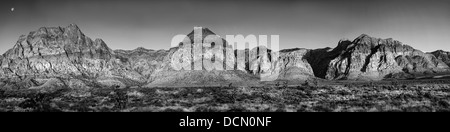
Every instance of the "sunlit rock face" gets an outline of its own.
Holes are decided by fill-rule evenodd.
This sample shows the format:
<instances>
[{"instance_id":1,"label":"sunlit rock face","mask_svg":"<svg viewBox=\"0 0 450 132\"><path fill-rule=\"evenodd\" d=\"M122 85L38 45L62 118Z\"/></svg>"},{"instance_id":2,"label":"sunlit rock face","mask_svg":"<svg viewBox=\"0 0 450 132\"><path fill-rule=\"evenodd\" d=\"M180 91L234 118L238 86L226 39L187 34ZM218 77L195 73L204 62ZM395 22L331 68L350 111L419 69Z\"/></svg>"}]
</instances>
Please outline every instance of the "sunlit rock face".
<instances>
[{"instance_id":1,"label":"sunlit rock face","mask_svg":"<svg viewBox=\"0 0 450 132\"><path fill-rule=\"evenodd\" d=\"M310 54L308 54L310 50L302 49L294 49L290 51L288 50L283 51L283 49L280 53L280 56L278 62L275 62L276 70L280 69L279 70L279 79L302 81L315 78L313 70L311 66L308 62L306 58L310 57L312 56L307 56Z\"/></svg>"},{"instance_id":2,"label":"sunlit rock face","mask_svg":"<svg viewBox=\"0 0 450 132\"><path fill-rule=\"evenodd\" d=\"M170 49L167 55L163 60L161 64L157 67L148 80L149 84L146 86L166 86L171 85L186 86L209 85L217 85L215 86L228 85L231 83L243 85L250 84L254 84L258 81L258 77L247 73L246 69L240 70L236 70L236 58L233 47L227 44L225 40L207 28L199 27L195 27L193 31L187 35L186 39L177 46Z\"/></svg>"},{"instance_id":3,"label":"sunlit rock face","mask_svg":"<svg viewBox=\"0 0 450 132\"><path fill-rule=\"evenodd\" d=\"M121 57L117 55L107 46L103 40L99 39L93 40L83 34L76 24L72 24L66 27L43 27L31 32L27 35L22 35L12 49L3 54L1 58L1 69L0 74L3 79L7 79L13 82L31 80L35 80L41 78L61 78L64 83L69 84L71 78L82 78L98 85L109 84L97 81L100 78L111 80L117 80L116 78L138 81L145 81L145 79L138 73L130 69L128 60L121 60ZM31 86L40 84L31 82ZM23 86L28 88L28 85Z\"/></svg>"},{"instance_id":4,"label":"sunlit rock face","mask_svg":"<svg viewBox=\"0 0 450 132\"><path fill-rule=\"evenodd\" d=\"M187 39L176 47L171 48L167 56L159 68L156 69L149 79L149 86L156 85L177 84L200 85L215 84L220 85L232 83L243 85L248 84L253 85L260 81L273 81L277 80L302 81L314 78L314 74L312 69L305 57L309 50L303 49L295 49L279 51L274 51L263 46L242 50L236 49L236 45L228 43L224 38L222 38L207 28L195 27L193 31L187 35Z\"/></svg>"},{"instance_id":5,"label":"sunlit rock face","mask_svg":"<svg viewBox=\"0 0 450 132\"><path fill-rule=\"evenodd\" d=\"M271 81L279 80L299 81L314 78L311 66L307 62L305 58L309 50L303 49L293 49L274 52L265 47L257 47L252 49L238 50L222 38L207 28L195 27L193 31L187 35L186 42L167 50L153 50L140 47L133 50L111 50L102 39L93 40L83 34L77 25L72 24L66 27L44 27L21 36L14 47L0 57L2 69L0 75L3 80L2 87L15 87L19 83L21 88L39 88L61 86L73 88L113 87L122 88L133 86L169 86L173 85L184 86L207 85L255 85L262 80L261 77L270 77Z\"/></svg>"},{"instance_id":6,"label":"sunlit rock face","mask_svg":"<svg viewBox=\"0 0 450 132\"><path fill-rule=\"evenodd\" d=\"M324 78L333 80L337 79L374 80L380 80L389 76L400 73L415 74L420 74L444 72L448 72L449 68L446 64L432 55L424 53L407 45L405 45L398 41L391 39L384 39L376 38L363 34L352 41L346 40L342 40L335 49L319 49L311 52L312 55L319 57L309 59L315 70L317 76Z\"/></svg>"},{"instance_id":7,"label":"sunlit rock face","mask_svg":"<svg viewBox=\"0 0 450 132\"><path fill-rule=\"evenodd\" d=\"M63 74L68 74L92 76L101 71L107 72L111 69L107 67L112 67L109 61L112 60L111 50L107 46L101 39L97 39L94 41L84 35L76 25L70 25L64 28L56 27L47 28L43 27L36 31L31 32L27 35L22 35L15 46L2 55L5 58L2 63L3 75L10 76L24 77L27 76L39 76L43 75L48 76L55 76Z\"/></svg>"},{"instance_id":8,"label":"sunlit rock face","mask_svg":"<svg viewBox=\"0 0 450 132\"><path fill-rule=\"evenodd\" d=\"M299 48L291 49L287 49L276 52L274 52L269 49L265 49L265 47L259 47L251 50L250 54L258 55L254 58L250 59L249 64L250 70L249 72L262 77L267 75L268 79L273 78L272 80L276 80L299 81L303 81L315 78L314 73L310 65L307 60L309 50L305 49L297 49Z\"/></svg>"}]
</instances>

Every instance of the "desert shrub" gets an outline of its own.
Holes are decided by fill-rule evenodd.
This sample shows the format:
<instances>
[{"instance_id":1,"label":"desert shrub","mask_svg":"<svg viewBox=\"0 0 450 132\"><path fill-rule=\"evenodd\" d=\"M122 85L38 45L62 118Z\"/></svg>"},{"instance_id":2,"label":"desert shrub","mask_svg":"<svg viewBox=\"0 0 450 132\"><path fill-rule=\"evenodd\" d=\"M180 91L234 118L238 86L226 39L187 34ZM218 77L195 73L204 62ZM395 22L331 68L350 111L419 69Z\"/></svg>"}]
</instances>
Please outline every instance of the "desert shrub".
<instances>
[{"instance_id":1,"label":"desert shrub","mask_svg":"<svg viewBox=\"0 0 450 132\"><path fill-rule=\"evenodd\" d=\"M276 112L288 112L284 109L281 109L279 108L274 111Z\"/></svg>"},{"instance_id":2,"label":"desert shrub","mask_svg":"<svg viewBox=\"0 0 450 132\"><path fill-rule=\"evenodd\" d=\"M128 100L127 92L124 90L119 89L115 89L114 91L115 95L114 93L111 97L111 100L114 101L115 107L118 109L122 109L126 108Z\"/></svg>"},{"instance_id":3,"label":"desert shrub","mask_svg":"<svg viewBox=\"0 0 450 132\"><path fill-rule=\"evenodd\" d=\"M404 109L403 111L399 109L389 109L384 111L385 112L404 112Z\"/></svg>"},{"instance_id":4,"label":"desert shrub","mask_svg":"<svg viewBox=\"0 0 450 132\"><path fill-rule=\"evenodd\" d=\"M281 87L286 88L288 87L288 82L286 81L284 83L283 81L283 86Z\"/></svg>"},{"instance_id":5,"label":"desert shrub","mask_svg":"<svg viewBox=\"0 0 450 132\"><path fill-rule=\"evenodd\" d=\"M235 98L234 93L235 95L235 89L231 89L233 90L232 93L229 93L226 91L230 89L214 88L212 88L208 90L211 92L209 92L213 98L212 102L217 103L233 103L235 102Z\"/></svg>"},{"instance_id":6,"label":"desert shrub","mask_svg":"<svg viewBox=\"0 0 450 132\"><path fill-rule=\"evenodd\" d=\"M216 94L215 96L214 94L214 102L219 103L234 103L235 101L235 97L231 95Z\"/></svg>"},{"instance_id":7,"label":"desert shrub","mask_svg":"<svg viewBox=\"0 0 450 132\"><path fill-rule=\"evenodd\" d=\"M79 112L90 112L95 110L92 109L88 107L93 106L95 106L97 102L98 101L89 98L83 99L82 99L78 101L77 102L74 106L73 106L70 108ZM100 110L103 111L112 111L109 109L102 109L104 110Z\"/></svg>"},{"instance_id":8,"label":"desert shrub","mask_svg":"<svg viewBox=\"0 0 450 132\"><path fill-rule=\"evenodd\" d=\"M439 109L437 110L435 111L437 112L450 112L450 109Z\"/></svg>"},{"instance_id":9,"label":"desert shrub","mask_svg":"<svg viewBox=\"0 0 450 132\"><path fill-rule=\"evenodd\" d=\"M408 94L402 94L404 93L401 94L394 99L404 100L415 99L415 96Z\"/></svg>"},{"instance_id":10,"label":"desert shrub","mask_svg":"<svg viewBox=\"0 0 450 132\"><path fill-rule=\"evenodd\" d=\"M194 111L197 112L217 112L221 110L217 110L210 107L205 106L201 106L199 107Z\"/></svg>"},{"instance_id":11,"label":"desert shrub","mask_svg":"<svg viewBox=\"0 0 450 132\"><path fill-rule=\"evenodd\" d=\"M228 88L232 88L233 86L233 84L231 82L229 85L228 83Z\"/></svg>"},{"instance_id":12,"label":"desert shrub","mask_svg":"<svg viewBox=\"0 0 450 132\"><path fill-rule=\"evenodd\" d=\"M405 84L404 84L400 87L402 88L406 88L409 87Z\"/></svg>"},{"instance_id":13,"label":"desert shrub","mask_svg":"<svg viewBox=\"0 0 450 132\"><path fill-rule=\"evenodd\" d=\"M236 89L235 92L236 94L241 95L242 95L242 94L251 96L255 91L251 88L249 87L240 87Z\"/></svg>"},{"instance_id":14,"label":"desert shrub","mask_svg":"<svg viewBox=\"0 0 450 132\"><path fill-rule=\"evenodd\" d=\"M19 104L19 107L26 109L30 108L31 109L34 111L39 112L56 112L61 111L50 106L51 100L52 99L56 97L62 96L62 93L66 91L68 91L64 89L61 89L51 93L44 93L38 92L32 93L26 96L28 99L23 102Z\"/></svg>"},{"instance_id":15,"label":"desert shrub","mask_svg":"<svg viewBox=\"0 0 450 132\"><path fill-rule=\"evenodd\" d=\"M432 101L435 101L440 99L438 98L437 97L432 95L431 93L427 92L426 93L422 93L423 97L424 97Z\"/></svg>"}]
</instances>

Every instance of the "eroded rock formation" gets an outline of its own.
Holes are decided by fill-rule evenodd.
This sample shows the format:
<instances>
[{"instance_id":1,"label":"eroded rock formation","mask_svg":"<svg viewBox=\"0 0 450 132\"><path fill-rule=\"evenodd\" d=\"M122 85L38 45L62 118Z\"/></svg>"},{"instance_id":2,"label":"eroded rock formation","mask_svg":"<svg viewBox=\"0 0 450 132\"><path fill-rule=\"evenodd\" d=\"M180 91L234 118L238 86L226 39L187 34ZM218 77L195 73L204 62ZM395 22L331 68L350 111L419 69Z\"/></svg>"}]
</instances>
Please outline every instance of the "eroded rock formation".
<instances>
[{"instance_id":1,"label":"eroded rock formation","mask_svg":"<svg viewBox=\"0 0 450 132\"><path fill-rule=\"evenodd\" d=\"M442 61L448 65L449 67L450 65L450 52L445 51L441 50L436 50L438 51L431 52L430 54L434 55L436 58Z\"/></svg>"},{"instance_id":2,"label":"eroded rock formation","mask_svg":"<svg viewBox=\"0 0 450 132\"><path fill-rule=\"evenodd\" d=\"M107 86L112 84L121 86L125 86L124 81L118 81L119 79L139 81L146 80L136 72L129 69L129 63L119 57L106 45L104 41L100 39L92 40L81 32L77 25L72 24L66 27L44 27L31 32L27 35L21 35L15 46L2 55L0 77L7 82L12 82L3 87L30 87L42 84L38 80L52 80L52 78L57 78L66 84L70 84L70 80L75 79L89 81L84 83L94 83L98 85L105 85ZM16 86L16 84L21 84L20 86ZM14 82L21 82L14 84Z\"/></svg>"},{"instance_id":3,"label":"eroded rock formation","mask_svg":"<svg viewBox=\"0 0 450 132\"><path fill-rule=\"evenodd\" d=\"M146 49L141 47L133 50L111 50L102 39L93 40L83 34L77 25L72 24L66 27L43 27L26 35L22 35L14 46L0 57L0 88L25 88L54 90L60 88L85 88L108 87L122 88L129 87L178 86L229 86L229 84L240 85L257 85L266 77L275 80L283 80L297 82L303 82L317 77L331 80L348 79L379 80L388 77L397 77L404 74L411 75L433 73L449 72L449 52L438 51L428 54L392 39L383 39L371 37L364 34L352 41L346 40L341 40L337 47L312 50L295 48L278 51L273 51L262 46L251 49L237 50L225 40L207 28L197 27L187 35L186 39L178 45L167 50L156 50ZM195 41L195 38L201 38L201 41ZM196 35L194 31L202 31Z\"/></svg>"}]
</instances>

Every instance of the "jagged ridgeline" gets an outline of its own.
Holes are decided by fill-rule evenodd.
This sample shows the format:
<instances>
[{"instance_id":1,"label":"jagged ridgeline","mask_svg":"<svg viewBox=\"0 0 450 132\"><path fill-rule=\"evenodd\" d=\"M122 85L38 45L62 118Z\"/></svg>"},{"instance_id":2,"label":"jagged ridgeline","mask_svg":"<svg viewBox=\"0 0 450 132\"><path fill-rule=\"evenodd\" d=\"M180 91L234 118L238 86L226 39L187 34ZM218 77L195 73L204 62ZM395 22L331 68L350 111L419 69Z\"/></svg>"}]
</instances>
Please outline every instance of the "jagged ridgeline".
<instances>
[{"instance_id":1,"label":"jagged ridgeline","mask_svg":"<svg viewBox=\"0 0 450 132\"><path fill-rule=\"evenodd\" d=\"M376 38L363 34L352 41L348 40L341 40L336 48L332 49L328 48L323 49L311 50L310 55L313 57L309 57L308 60L312 65L316 76L322 78L331 80L344 79L349 79L354 80L358 79L365 80L380 80L386 78L409 78L418 75L441 73L449 73L449 66L443 62L445 54L438 58L434 55L440 55L439 53L433 54L423 52L391 38L385 39Z\"/></svg>"},{"instance_id":2,"label":"jagged ridgeline","mask_svg":"<svg viewBox=\"0 0 450 132\"><path fill-rule=\"evenodd\" d=\"M0 75L0 87L14 89L18 88L53 89L64 87L77 88L115 87L119 88L130 87L181 86L217 86L233 84L238 85L258 85L260 81L259 74L276 73L276 79L295 82L303 82L307 80L320 78L332 80L349 79L380 80L386 78L403 78L422 74L445 73L449 71L449 52L439 51L431 53L424 53L400 42L392 39L384 39L374 38L367 35L362 35L352 41L348 40L343 40L339 42L337 47L333 49L329 48L311 50L295 48L278 51L279 58L274 60L269 58L274 52L258 53L260 47L244 50L230 50L234 52L226 52L227 42L223 39L225 47L222 58L211 55L217 52L211 47L203 48L201 55L203 59L223 59L225 69L232 67L232 70L174 70L172 60L186 49L182 46L173 47L168 50L157 50L146 49L141 47L133 50L111 50L101 38L93 40L83 34L77 25L73 24L66 27L43 27L26 35L22 35L14 46L0 57L1 70ZM251 58L245 57L245 65L226 65L227 61L236 61L238 52L242 52L247 55L257 51L257 57ZM202 38L208 35L216 35L212 31L206 28L196 27L202 31ZM192 30L187 36L193 40L194 35ZM198 59L190 58L194 61L202 61L202 58Z\"/></svg>"}]
</instances>

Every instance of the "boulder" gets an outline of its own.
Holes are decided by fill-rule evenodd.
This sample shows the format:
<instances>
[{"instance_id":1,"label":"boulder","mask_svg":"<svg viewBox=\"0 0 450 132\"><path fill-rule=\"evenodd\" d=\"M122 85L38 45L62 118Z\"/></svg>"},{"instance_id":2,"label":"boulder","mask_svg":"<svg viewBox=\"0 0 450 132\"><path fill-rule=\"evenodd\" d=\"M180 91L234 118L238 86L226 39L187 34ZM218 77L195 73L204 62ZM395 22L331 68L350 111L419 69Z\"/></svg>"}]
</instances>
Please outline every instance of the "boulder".
<instances>
[{"instance_id":1,"label":"boulder","mask_svg":"<svg viewBox=\"0 0 450 132\"><path fill-rule=\"evenodd\" d=\"M141 76L129 68L129 63L120 60L121 56L116 54L107 46L103 40L99 39L93 40L83 34L76 24L71 24L66 27L43 27L31 32L27 35L22 35L12 49L9 50L0 57L1 65L0 76L3 78L17 78L20 80L27 78L64 78L68 79L73 77L94 80L99 77L104 77L119 76L124 78L128 78L139 81L144 80ZM129 75L133 73L133 77Z\"/></svg>"}]
</instances>

